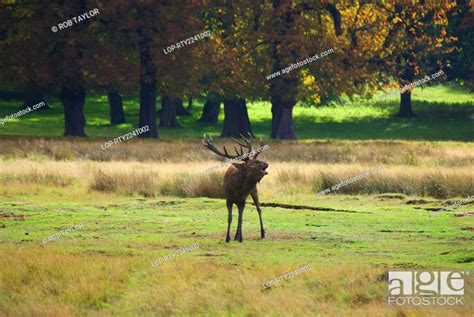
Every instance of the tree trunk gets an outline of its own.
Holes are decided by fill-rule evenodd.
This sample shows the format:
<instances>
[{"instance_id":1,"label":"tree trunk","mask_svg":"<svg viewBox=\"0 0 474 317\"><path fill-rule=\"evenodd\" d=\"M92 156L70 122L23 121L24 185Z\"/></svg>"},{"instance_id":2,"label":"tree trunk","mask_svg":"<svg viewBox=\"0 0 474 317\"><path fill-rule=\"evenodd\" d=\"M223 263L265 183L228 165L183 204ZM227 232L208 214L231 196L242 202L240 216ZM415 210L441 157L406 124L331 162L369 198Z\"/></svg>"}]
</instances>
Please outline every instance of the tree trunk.
<instances>
[{"instance_id":1,"label":"tree trunk","mask_svg":"<svg viewBox=\"0 0 474 317\"><path fill-rule=\"evenodd\" d=\"M82 137L86 136L84 129L86 123L86 119L84 113L84 108L86 95L84 81L82 74L82 64L84 57L84 43L77 41L70 37L65 40L65 50L70 52L65 54L65 56L75 61L76 63L72 65L62 79L60 89L59 99L61 100L64 108L64 136ZM84 0L78 1L80 12L84 12L86 5ZM79 24L77 33L82 31L86 28L85 24Z\"/></svg>"},{"instance_id":2,"label":"tree trunk","mask_svg":"<svg viewBox=\"0 0 474 317\"><path fill-rule=\"evenodd\" d=\"M147 126L149 127L149 131L146 132L139 135L139 137L146 138L158 138L158 133L156 123L156 83L148 83L141 79L140 96L139 126L137 127L141 128Z\"/></svg>"},{"instance_id":3,"label":"tree trunk","mask_svg":"<svg viewBox=\"0 0 474 317\"><path fill-rule=\"evenodd\" d=\"M297 139L294 129L294 124L293 120L292 113L293 108L296 103L295 101L283 101L278 98L272 98L272 127L271 138L276 139Z\"/></svg>"},{"instance_id":4,"label":"tree trunk","mask_svg":"<svg viewBox=\"0 0 474 317\"><path fill-rule=\"evenodd\" d=\"M192 104L193 104L193 100L192 98L188 98L188 104L187 109L188 111L193 109Z\"/></svg>"},{"instance_id":5,"label":"tree trunk","mask_svg":"<svg viewBox=\"0 0 474 317\"><path fill-rule=\"evenodd\" d=\"M402 85L408 85L414 81L416 66L416 58L410 53L405 54L405 62L404 71L402 75L400 76L402 80ZM415 115L412 110L411 95L411 89L409 89L401 93L400 106L399 112L396 116L403 117L411 117Z\"/></svg>"},{"instance_id":6,"label":"tree trunk","mask_svg":"<svg viewBox=\"0 0 474 317\"><path fill-rule=\"evenodd\" d=\"M296 91L298 84L296 79L277 78L270 85L270 92L272 107L272 125L271 138L276 139L297 139L295 132L292 111L296 103Z\"/></svg>"},{"instance_id":7,"label":"tree trunk","mask_svg":"<svg viewBox=\"0 0 474 317\"><path fill-rule=\"evenodd\" d=\"M224 101L224 112L225 116L223 129L221 137L239 137L241 133L244 135L253 134L247 110L246 103L245 99L230 99Z\"/></svg>"},{"instance_id":8,"label":"tree trunk","mask_svg":"<svg viewBox=\"0 0 474 317\"><path fill-rule=\"evenodd\" d=\"M176 112L177 116L191 116L191 113L189 112L184 108L183 101L181 98L177 98L175 99L176 105Z\"/></svg>"},{"instance_id":9,"label":"tree trunk","mask_svg":"<svg viewBox=\"0 0 474 317\"><path fill-rule=\"evenodd\" d=\"M201 122L212 123L216 124L218 122L218 118L220 111L220 107L221 101L219 100L212 100L208 99L205 104L203 110L201 118L198 120Z\"/></svg>"},{"instance_id":10,"label":"tree trunk","mask_svg":"<svg viewBox=\"0 0 474 317\"><path fill-rule=\"evenodd\" d=\"M177 106L179 103L180 98L172 99L166 96L162 98L162 106L160 120L160 127L171 127L169 128L177 127L181 127L177 120ZM182 99L181 101L181 106L182 104Z\"/></svg>"},{"instance_id":11,"label":"tree trunk","mask_svg":"<svg viewBox=\"0 0 474 317\"><path fill-rule=\"evenodd\" d=\"M122 98L118 92L114 90L109 90L107 94L108 96L108 100L110 107L110 123L113 125L119 124L126 123L125 116L123 108Z\"/></svg>"},{"instance_id":12,"label":"tree trunk","mask_svg":"<svg viewBox=\"0 0 474 317\"><path fill-rule=\"evenodd\" d=\"M405 92L401 94L400 108L397 116L402 117L411 117L415 116L415 115L412 110L411 96L411 92Z\"/></svg>"},{"instance_id":13,"label":"tree trunk","mask_svg":"<svg viewBox=\"0 0 474 317\"><path fill-rule=\"evenodd\" d=\"M139 123L139 128L147 126L149 127L148 131L139 135L142 138L157 138L158 134L156 122L156 88L157 84L156 73L156 68L153 62L152 53L152 46L151 36L148 31L140 27L138 30L139 38L140 68L140 100ZM142 16L145 10L139 6L138 11L139 15Z\"/></svg>"},{"instance_id":14,"label":"tree trunk","mask_svg":"<svg viewBox=\"0 0 474 317\"><path fill-rule=\"evenodd\" d=\"M59 97L64 106L65 122L64 136L86 136L84 129L86 122L83 110L85 101L85 91L82 86L76 87L72 87L67 84L62 84L61 89Z\"/></svg>"},{"instance_id":15,"label":"tree trunk","mask_svg":"<svg viewBox=\"0 0 474 317\"><path fill-rule=\"evenodd\" d=\"M292 114L293 107L295 106L298 87L297 71L292 73L280 76L270 81L270 92L272 107L272 127L271 138L278 139L296 139ZM286 63L283 63L281 54L278 48L281 44L281 38L285 38L289 34L291 34L294 21L294 16L295 12L289 7L285 7L285 2L280 0L273 0L272 6L276 15L273 20L274 28L278 30L278 36L274 38L271 43L273 66L273 72L278 71L285 67ZM297 60L297 47L289 51L289 53L293 60Z\"/></svg>"}]
</instances>

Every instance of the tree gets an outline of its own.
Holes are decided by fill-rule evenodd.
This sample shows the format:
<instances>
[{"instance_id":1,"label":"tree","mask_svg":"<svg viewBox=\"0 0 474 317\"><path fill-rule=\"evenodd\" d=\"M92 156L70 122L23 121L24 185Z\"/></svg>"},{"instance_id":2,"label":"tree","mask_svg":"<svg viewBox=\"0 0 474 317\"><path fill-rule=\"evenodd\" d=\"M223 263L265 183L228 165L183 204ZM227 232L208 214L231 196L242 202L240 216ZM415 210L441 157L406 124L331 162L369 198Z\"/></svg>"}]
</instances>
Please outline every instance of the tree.
<instances>
[{"instance_id":1,"label":"tree","mask_svg":"<svg viewBox=\"0 0 474 317\"><path fill-rule=\"evenodd\" d=\"M436 59L454 48L443 45L454 39L447 37L443 29L445 22L445 13L453 8L453 4L424 4L420 1L406 6L392 2L387 3L360 1L341 1L336 4L275 0L270 5L260 5L261 10L255 10L255 29L260 37L254 42L262 47L253 58L260 61L262 56L266 56L264 75L275 73L293 64L302 63L290 71L268 80L268 96L272 103L272 138L283 139L292 139L296 137L293 124L292 110L297 101L318 103L324 97L335 94L340 95L371 95L388 83L395 74L403 84L410 83L423 66L425 74L440 68ZM330 49L335 50L330 56L308 63L305 58ZM403 105L410 105L410 90L403 97Z\"/></svg>"},{"instance_id":2,"label":"tree","mask_svg":"<svg viewBox=\"0 0 474 317\"><path fill-rule=\"evenodd\" d=\"M218 117L220 112L221 104L221 100L216 97L217 98L208 97L204 105L202 114L200 119L199 120L200 122L211 123L216 124L218 121Z\"/></svg>"},{"instance_id":3,"label":"tree","mask_svg":"<svg viewBox=\"0 0 474 317\"><path fill-rule=\"evenodd\" d=\"M219 114L220 104L223 100L225 117L221 137L238 137L243 134L253 133L248 114L246 100L255 100L263 97L265 90L264 83L260 80L259 68L255 60L254 44L257 37L253 29L253 22L256 8L245 3L238 3L231 1L220 2L216 1L212 7L206 12L206 19L211 27L212 38L206 47L205 54L211 58L207 61L207 72L201 81L208 96L207 102L201 120L215 122Z\"/></svg>"},{"instance_id":4,"label":"tree","mask_svg":"<svg viewBox=\"0 0 474 317\"><path fill-rule=\"evenodd\" d=\"M86 1L82 0L67 6L58 4L35 4L27 2L12 2L0 11L2 21L8 21L7 28L0 30L5 39L1 43L0 55L5 62L5 78L27 86L31 86L35 90L57 94L63 104L65 117L64 124L64 136L85 136L86 119L83 111L85 104L86 90L92 88L107 90L111 87L121 87L121 83L134 83L137 76L129 70L131 63L125 58L131 54L111 44L116 42L112 31L105 32L101 25L105 25L113 29L114 16L120 3L115 3L103 12L99 6L99 14L79 23L73 23L71 18L65 21L65 17L72 17L78 13L91 12L92 7L86 6Z\"/></svg>"},{"instance_id":5,"label":"tree","mask_svg":"<svg viewBox=\"0 0 474 317\"><path fill-rule=\"evenodd\" d=\"M293 109L298 100L303 100L311 97L319 99L320 97L338 90L332 86L327 87L322 79L318 84L311 74L311 70L320 70L317 61L310 65L307 61L308 56L336 46L337 36L341 34L341 15L333 4L311 4L304 2L294 1L272 0L271 6L257 5L255 9L254 29L261 32L262 36L257 41L257 45L265 45L261 53L268 57L264 61L265 65L264 70L268 88L267 93L272 105L272 128L271 137L277 139L296 139L293 120ZM290 65L299 63L303 64L306 65L299 70L294 70L285 74L281 73L271 79L267 75L279 72ZM332 22L335 32L329 27ZM320 72L317 77L323 77Z\"/></svg>"},{"instance_id":6,"label":"tree","mask_svg":"<svg viewBox=\"0 0 474 317\"><path fill-rule=\"evenodd\" d=\"M191 116L191 114L185 107L184 109L183 101L181 98L177 98L176 103L176 110L177 116Z\"/></svg>"},{"instance_id":7,"label":"tree","mask_svg":"<svg viewBox=\"0 0 474 317\"><path fill-rule=\"evenodd\" d=\"M388 84L393 76L397 79L399 88L412 84L418 75L430 75L444 68L444 58L454 50L456 39L445 31L448 24L447 13L456 9L456 3L426 3L422 0L407 4L398 4L390 2L383 4L373 4L372 10L381 18L370 24L370 28L380 30L384 35L382 43L375 51L372 58L368 59L369 63L379 66L383 69L380 77L383 83ZM400 101L400 108L398 116L409 117L414 115L412 108L411 97L412 89L402 90Z\"/></svg>"},{"instance_id":8,"label":"tree","mask_svg":"<svg viewBox=\"0 0 474 317\"><path fill-rule=\"evenodd\" d=\"M160 117L160 127L166 127L170 128L181 127L177 120L177 105L179 104L180 100L179 98L174 98L174 99L167 97L169 96L165 96L163 97L162 98L162 109ZM181 103L182 105L182 101L181 99Z\"/></svg>"},{"instance_id":9,"label":"tree","mask_svg":"<svg viewBox=\"0 0 474 317\"><path fill-rule=\"evenodd\" d=\"M87 31L91 23L81 23L67 31L63 30L56 33L52 33L50 21L62 21L63 17L70 15L70 10L77 12L86 12L85 0L82 0L66 8L57 5L53 5L13 2L4 6L0 13L2 21L7 21L1 31L4 38L0 47L2 60L6 61L4 70L6 78L31 86L44 93L43 87L47 87L51 90L59 90L59 96L64 108L65 119L64 136L85 136L84 128L86 123L83 111L85 99L85 82L83 76L83 68L86 61L84 57L84 48L94 40ZM35 55L31 56L32 51Z\"/></svg>"},{"instance_id":10,"label":"tree","mask_svg":"<svg viewBox=\"0 0 474 317\"><path fill-rule=\"evenodd\" d=\"M447 27L447 32L453 36L453 40L457 41L457 49L448 56L445 63L452 67L446 67L446 71L448 79L454 79L459 80L460 83L469 87L471 91L474 91L474 83L473 79L474 69L474 13L471 8L471 3L468 1L459 1L459 8L449 12L448 19L449 23Z\"/></svg>"},{"instance_id":11,"label":"tree","mask_svg":"<svg viewBox=\"0 0 474 317\"><path fill-rule=\"evenodd\" d=\"M280 76L270 83L270 97L272 105L272 127L271 138L278 139L296 139L296 135L294 129L292 110L296 103L298 82L297 78L297 72L287 77ZM282 55L287 53L281 52L282 44L293 30L293 23L295 22L294 11L291 6L286 6L281 0L273 0L272 4L272 8L276 15L274 20L273 27L277 34L271 42L271 51L273 64L272 71L277 72L284 68L283 59ZM298 56L296 49L292 48L289 53L292 60L296 60Z\"/></svg>"},{"instance_id":12,"label":"tree","mask_svg":"<svg viewBox=\"0 0 474 317\"><path fill-rule=\"evenodd\" d=\"M158 93L171 99L163 98L160 125L165 126L178 126L176 118L176 108L182 116L188 113L179 101L178 96L196 93L197 87L193 80L194 73L199 74L198 67L193 66L195 60L189 50L179 50L170 54L163 53L163 49L171 43L179 42L189 36L190 24L199 25L193 17L197 14L194 9L200 8L198 4L194 3L178 5L167 2L154 3L149 1L141 1L137 4L126 1L118 0L111 5L100 21L104 27L101 32L102 45L110 47L116 57L121 58L123 62L113 61L129 72L131 76L123 76L115 71L108 69L115 66L108 64L100 69L96 77L101 75L101 83L108 86L117 87L121 90L128 90L139 87L140 95L139 127L148 125L151 130L139 136L146 138L158 138L158 132L156 122L156 101ZM103 74L111 73L115 75L111 78L103 78ZM136 78L138 85L130 84L135 82ZM107 55L103 58L108 60Z\"/></svg>"},{"instance_id":13,"label":"tree","mask_svg":"<svg viewBox=\"0 0 474 317\"><path fill-rule=\"evenodd\" d=\"M201 17L205 8L203 4L199 2L190 3L179 5L168 5L166 8L166 14L162 14L161 19L162 31L166 36L157 40L157 52L154 58L160 77L158 84L158 89L162 97L162 107L159 112L160 116L160 127L181 127L176 116L190 116L191 114L184 108L182 96L188 96L197 95L201 92L203 88L199 80L203 75L205 65L203 62L207 57L203 52L203 48L206 44L208 38L196 37L205 30L205 25ZM171 45L175 45L175 50L167 50Z\"/></svg>"},{"instance_id":14,"label":"tree","mask_svg":"<svg viewBox=\"0 0 474 317\"><path fill-rule=\"evenodd\" d=\"M110 122L112 125L123 124L121 123L126 123L125 116L123 108L122 98L118 92L119 91L117 91L113 89L109 89L107 93L110 109Z\"/></svg>"},{"instance_id":15,"label":"tree","mask_svg":"<svg viewBox=\"0 0 474 317\"><path fill-rule=\"evenodd\" d=\"M188 103L187 110L192 110L193 108L193 100L190 96L188 99Z\"/></svg>"},{"instance_id":16,"label":"tree","mask_svg":"<svg viewBox=\"0 0 474 317\"><path fill-rule=\"evenodd\" d=\"M140 100L139 123L139 127L149 126L150 130L147 132L139 135L144 138L149 137L158 138L158 133L156 125L156 108L157 86L157 69L154 61L153 38L153 29L148 25L152 24L154 19L152 7L143 3L139 3L137 7L137 14L139 19L137 23L138 43L140 66Z\"/></svg>"},{"instance_id":17,"label":"tree","mask_svg":"<svg viewBox=\"0 0 474 317\"><path fill-rule=\"evenodd\" d=\"M236 137L237 132L240 136L240 134L245 135L244 133L253 135L252 129L250 124L250 120L248 114L245 99L242 98L238 99L230 99L224 100L224 111L225 116L223 129L220 137Z\"/></svg>"}]
</instances>

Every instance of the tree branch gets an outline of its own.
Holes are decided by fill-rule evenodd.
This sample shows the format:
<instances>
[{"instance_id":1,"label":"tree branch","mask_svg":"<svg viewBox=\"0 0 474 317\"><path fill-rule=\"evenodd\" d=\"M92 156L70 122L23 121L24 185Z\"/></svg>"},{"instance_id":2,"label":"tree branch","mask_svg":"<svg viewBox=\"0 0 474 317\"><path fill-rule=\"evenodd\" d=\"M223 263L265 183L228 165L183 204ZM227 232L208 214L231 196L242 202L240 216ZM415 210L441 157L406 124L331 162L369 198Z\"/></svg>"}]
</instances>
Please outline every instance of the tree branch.
<instances>
[{"instance_id":1,"label":"tree branch","mask_svg":"<svg viewBox=\"0 0 474 317\"><path fill-rule=\"evenodd\" d=\"M338 36L342 34L341 23L341 15L337 9L335 5L329 3L325 5L325 9L330 13L333 19L334 23L334 27L336 35Z\"/></svg>"}]
</instances>

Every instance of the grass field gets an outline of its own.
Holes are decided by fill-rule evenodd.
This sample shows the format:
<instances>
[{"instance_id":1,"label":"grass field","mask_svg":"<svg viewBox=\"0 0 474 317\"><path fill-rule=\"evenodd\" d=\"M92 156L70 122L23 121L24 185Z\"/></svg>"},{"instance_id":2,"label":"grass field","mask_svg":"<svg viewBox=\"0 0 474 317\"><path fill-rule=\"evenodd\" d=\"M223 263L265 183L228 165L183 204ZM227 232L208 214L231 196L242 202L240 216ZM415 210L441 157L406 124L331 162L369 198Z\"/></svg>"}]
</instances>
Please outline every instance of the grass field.
<instances>
[{"instance_id":1,"label":"grass field","mask_svg":"<svg viewBox=\"0 0 474 317\"><path fill-rule=\"evenodd\" d=\"M4 315L133 315L205 314L210 315L311 315L317 312L323 315L381 315L402 313L420 315L468 315L469 305L460 310L436 311L391 310L384 304L387 281L382 277L388 269L472 269L474 257L472 242L473 223L471 217L453 217L453 211L430 217L430 208L443 205L436 201L409 203L409 198L390 195L324 197L311 205L352 212L314 211L264 207L264 218L268 234L266 241L259 241L258 217L252 205L247 206L244 224L244 243L223 243L226 216L222 200L205 198L185 199L150 199L109 196L93 193L80 197L68 190L57 189L54 195L23 195L1 201L0 209L4 216L0 233L2 258L0 312ZM311 269L266 291L261 290L263 282L307 264L311 265ZM197 242L199 249L152 268L150 261ZM81 223L82 228L46 245L41 244L42 239L63 229ZM470 206L461 206L455 212L469 211Z\"/></svg>"},{"instance_id":2,"label":"grass field","mask_svg":"<svg viewBox=\"0 0 474 317\"><path fill-rule=\"evenodd\" d=\"M258 185L267 237L261 240L257 213L249 198L244 214L242 243L224 243L227 215L222 190L222 171L207 175L206 170L221 163L199 143L202 132L218 134L221 127L194 123L201 110L197 106L192 118L180 118L183 129L160 129L161 140L131 140L102 152L100 144L136 127L137 100L126 98L126 111L131 123L117 127L107 125L107 106L104 97L93 97L87 102L88 139L62 138L61 106L53 102L52 109L15 120L0 128L0 316L471 316L473 310L474 226L474 201L436 215L431 213L474 194L473 97L464 91L440 86L416 91L414 109L418 116L412 119L392 118L397 108L395 99L383 103L355 101L347 105L294 109L299 141L269 141L270 148L258 157L270 163L269 173ZM465 306L425 308L390 307L386 304L387 272L397 270L461 270L471 273L465 277ZM269 136L269 104L255 103L248 107L257 136ZM379 166L380 171L328 195L316 196L317 192ZM309 270L264 290L263 283L309 264ZM197 243L199 248L153 267L150 262L193 244ZM78 223L82 227L46 244L42 240ZM15 102L1 102L0 113L4 115L16 111ZM218 145L229 144L227 140L217 140ZM236 229L235 208L232 236Z\"/></svg>"},{"instance_id":3,"label":"grass field","mask_svg":"<svg viewBox=\"0 0 474 317\"><path fill-rule=\"evenodd\" d=\"M83 141L68 143L33 139L24 141L15 153L9 141L0 142L8 154L0 163L0 253L7 255L1 258L0 289L0 315L68 316L73 315L155 315L310 316L350 316L468 316L473 303L471 297L465 307L422 310L389 307L384 303L387 286L386 272L392 270L472 270L474 257L473 239L472 202L434 216L431 211L443 209L474 191L474 148L468 144L403 142L389 144L366 142L325 144L275 143L260 156L270 162L270 173L259 185L267 236L263 241L259 239L258 217L254 206L247 204L243 225L244 243L224 243L227 216L223 199L202 197L221 197L221 173L209 176L203 172L218 161L192 161L196 156L186 156L186 145L169 144L175 156L162 151L150 161L139 161L129 156L120 161L87 159L101 142ZM368 170L381 165L383 170L333 194L316 197L315 192ZM264 291L261 286L266 281L309 264L311 269ZM155 267L151 267L151 261L176 251L197 242L200 248ZM79 224L84 226L44 246L43 239L64 229ZM432 190L423 195L412 193L393 193L396 184L409 184L418 191ZM120 151L132 152L135 146L153 151L150 145L122 144ZM305 145L305 154L315 159L293 157L288 154ZM410 156L392 158L387 148L411 152ZM335 162L338 153L351 158L351 163ZM70 156L64 158L65 145L70 145ZM21 151L23 147L31 149L30 157ZM146 156L146 152L137 151L136 157ZM466 288L472 287L473 281L468 278ZM360 193L370 189L370 195Z\"/></svg>"}]
</instances>

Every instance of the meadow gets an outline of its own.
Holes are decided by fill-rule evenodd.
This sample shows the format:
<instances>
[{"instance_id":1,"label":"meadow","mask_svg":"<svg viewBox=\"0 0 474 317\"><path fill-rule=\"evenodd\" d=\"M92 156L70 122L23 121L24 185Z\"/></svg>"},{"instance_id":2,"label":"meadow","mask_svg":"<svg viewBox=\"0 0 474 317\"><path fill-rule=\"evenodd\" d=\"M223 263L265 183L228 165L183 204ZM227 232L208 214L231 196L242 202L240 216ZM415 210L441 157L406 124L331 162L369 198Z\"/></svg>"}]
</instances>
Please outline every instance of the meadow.
<instances>
[{"instance_id":1,"label":"meadow","mask_svg":"<svg viewBox=\"0 0 474 317\"><path fill-rule=\"evenodd\" d=\"M380 98L385 92L378 92L371 100L356 96L352 99L342 98L321 107L312 107L302 104L294 108L295 125L297 136L304 140L383 140L474 141L474 135L472 127L474 116L474 99L468 90L455 86L436 86L414 90L413 95L413 109L418 117L405 119L395 117L399 107L399 97L395 96L385 99ZM109 108L106 95L95 93L89 93L84 110L87 122L85 132L91 139L100 138L110 139L135 130L138 125L139 104L136 96L125 96L123 104L126 117L128 123L115 126L109 124ZM9 121L6 125L0 127L0 136L26 136L59 137L63 135L63 107L56 98L47 98L50 109L30 113L26 116ZM177 118L183 128L159 128L160 139L167 140L201 138L204 133L218 136L221 132L224 113L222 104L218 125L196 122L202 112L203 100L195 99L193 106L192 116ZM271 104L267 102L249 102L247 106L255 136L266 138L271 134ZM17 100L0 101L0 117L18 112L22 103ZM161 107L158 100L157 109Z\"/></svg>"},{"instance_id":2,"label":"meadow","mask_svg":"<svg viewBox=\"0 0 474 317\"><path fill-rule=\"evenodd\" d=\"M393 117L397 107L396 99L380 102L375 98L369 101L357 100L315 108L303 106L294 109L299 141L267 141L270 147L258 157L270 163L269 173L258 185L267 237L260 241L257 211L249 198L244 214L243 243L224 243L227 215L222 190L223 169L209 175L205 170L222 163L201 145L200 138L204 132L218 136L221 125L196 124L202 103L196 103L192 118L180 118L183 129L160 129L161 140L130 140L103 152L99 144L135 129L137 98L126 98L125 109L130 123L115 127L106 124L108 108L104 96L92 95L86 106L88 139L62 138L61 107L53 101L50 109L11 121L0 129L0 316L319 316L470 316L474 307L472 291L466 293L464 306L419 308L407 307L390 307L386 304L387 272L397 270L464 270L472 273L474 257L473 201L436 215L431 213L474 194L474 103L470 94L457 88L439 86L416 91L414 104L415 118L401 119ZM248 110L257 136L268 137L271 110L268 103L251 103ZM379 166L382 170L327 195L317 196L317 192L370 170ZM262 283L309 264L309 270L263 291ZM199 248L153 267L151 261L172 253L197 242ZM44 245L43 238L79 224L83 227ZM1 115L15 112L15 101L0 103ZM467 276L465 290L473 290L472 274ZM217 145L231 144L229 140L216 139ZM236 229L235 207L232 234Z\"/></svg>"}]
</instances>

